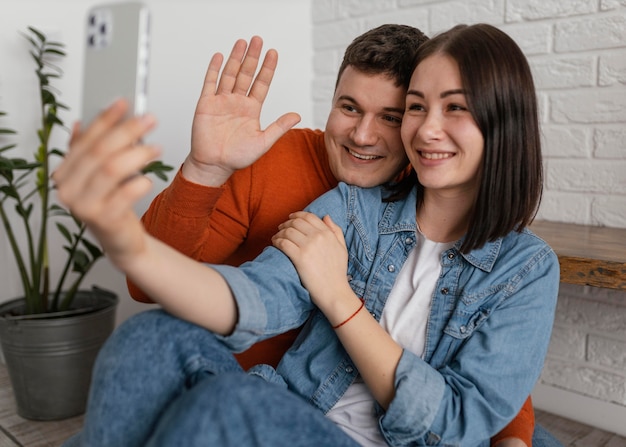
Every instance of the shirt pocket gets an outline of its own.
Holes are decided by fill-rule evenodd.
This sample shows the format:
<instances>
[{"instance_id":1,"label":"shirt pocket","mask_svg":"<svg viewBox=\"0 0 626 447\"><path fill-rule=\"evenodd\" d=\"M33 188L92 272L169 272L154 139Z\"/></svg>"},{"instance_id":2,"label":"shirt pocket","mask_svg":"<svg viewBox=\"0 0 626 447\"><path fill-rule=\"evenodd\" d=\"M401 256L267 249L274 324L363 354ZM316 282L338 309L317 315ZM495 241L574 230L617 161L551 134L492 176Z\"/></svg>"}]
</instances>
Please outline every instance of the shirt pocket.
<instances>
[{"instance_id":1,"label":"shirt pocket","mask_svg":"<svg viewBox=\"0 0 626 447\"><path fill-rule=\"evenodd\" d=\"M463 345L489 318L500 300L502 295L500 290L493 288L488 293L482 292L479 299L476 295L468 295L457 298L456 305L451 313L448 321L444 328L442 337L436 349L436 356L432 359L440 365L448 364L452 358L456 356Z\"/></svg>"}]
</instances>

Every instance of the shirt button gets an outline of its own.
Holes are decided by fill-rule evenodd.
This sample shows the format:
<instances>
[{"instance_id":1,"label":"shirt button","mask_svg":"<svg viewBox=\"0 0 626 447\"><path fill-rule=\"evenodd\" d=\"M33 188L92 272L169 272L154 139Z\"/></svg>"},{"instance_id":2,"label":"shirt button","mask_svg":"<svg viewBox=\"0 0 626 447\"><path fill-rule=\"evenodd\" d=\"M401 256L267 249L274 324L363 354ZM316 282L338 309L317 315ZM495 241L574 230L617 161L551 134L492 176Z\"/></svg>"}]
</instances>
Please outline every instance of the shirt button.
<instances>
[{"instance_id":1,"label":"shirt button","mask_svg":"<svg viewBox=\"0 0 626 447\"><path fill-rule=\"evenodd\" d=\"M347 275L347 279L348 281L352 281L353 277L352 275Z\"/></svg>"},{"instance_id":2,"label":"shirt button","mask_svg":"<svg viewBox=\"0 0 626 447\"><path fill-rule=\"evenodd\" d=\"M447 295L449 291L450 290L446 287L445 287L441 289L440 292L445 295Z\"/></svg>"},{"instance_id":3,"label":"shirt button","mask_svg":"<svg viewBox=\"0 0 626 447\"><path fill-rule=\"evenodd\" d=\"M455 258L455 254L453 253L448 253L447 257L449 260L453 260Z\"/></svg>"},{"instance_id":4,"label":"shirt button","mask_svg":"<svg viewBox=\"0 0 626 447\"><path fill-rule=\"evenodd\" d=\"M408 246L409 245L413 243L413 239L409 237L408 236L405 240L405 242Z\"/></svg>"},{"instance_id":5,"label":"shirt button","mask_svg":"<svg viewBox=\"0 0 626 447\"><path fill-rule=\"evenodd\" d=\"M459 328L461 333L464 334L467 332L467 327L465 325L461 325L463 326L459 326L461 327Z\"/></svg>"},{"instance_id":6,"label":"shirt button","mask_svg":"<svg viewBox=\"0 0 626 447\"><path fill-rule=\"evenodd\" d=\"M393 273L394 271L395 273L395 266L393 265L389 265L388 267L388 271Z\"/></svg>"},{"instance_id":7,"label":"shirt button","mask_svg":"<svg viewBox=\"0 0 626 447\"><path fill-rule=\"evenodd\" d=\"M349 366L348 365L345 369L346 373L350 374L353 373L354 370L353 367Z\"/></svg>"}]
</instances>

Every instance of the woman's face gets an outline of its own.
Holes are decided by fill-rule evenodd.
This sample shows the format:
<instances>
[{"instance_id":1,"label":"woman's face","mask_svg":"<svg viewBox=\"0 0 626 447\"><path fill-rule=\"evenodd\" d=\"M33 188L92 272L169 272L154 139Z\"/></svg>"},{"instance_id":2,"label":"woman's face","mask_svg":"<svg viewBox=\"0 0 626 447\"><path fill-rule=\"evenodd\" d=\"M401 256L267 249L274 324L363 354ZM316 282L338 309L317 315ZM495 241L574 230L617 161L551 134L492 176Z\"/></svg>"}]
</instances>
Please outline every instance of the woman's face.
<instances>
[{"instance_id":1,"label":"woman's face","mask_svg":"<svg viewBox=\"0 0 626 447\"><path fill-rule=\"evenodd\" d=\"M453 195L463 194L474 199L480 183L479 175L484 149L484 138L468 108L466 96L462 86L460 73L456 62L446 54L435 54L423 60L416 68L412 76L406 99L406 108L401 127L402 140L408 157L418 176L419 181L427 192L435 190Z\"/></svg>"}]
</instances>

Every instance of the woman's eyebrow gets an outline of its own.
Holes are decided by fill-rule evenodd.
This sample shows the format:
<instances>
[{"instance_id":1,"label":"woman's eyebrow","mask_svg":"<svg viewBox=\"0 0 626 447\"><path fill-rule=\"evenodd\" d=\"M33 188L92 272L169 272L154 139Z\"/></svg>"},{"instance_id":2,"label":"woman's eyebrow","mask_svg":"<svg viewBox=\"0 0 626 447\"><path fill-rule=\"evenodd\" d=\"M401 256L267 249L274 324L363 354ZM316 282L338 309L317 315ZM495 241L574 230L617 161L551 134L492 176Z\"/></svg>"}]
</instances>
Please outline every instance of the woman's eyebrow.
<instances>
[{"instance_id":1,"label":"woman's eyebrow","mask_svg":"<svg viewBox=\"0 0 626 447\"><path fill-rule=\"evenodd\" d=\"M451 89L453 90L448 90L443 92L440 94L440 98L444 98L448 96L459 94L466 94L466 90L462 89Z\"/></svg>"},{"instance_id":2,"label":"woman's eyebrow","mask_svg":"<svg viewBox=\"0 0 626 447\"><path fill-rule=\"evenodd\" d=\"M466 90L464 89L451 89L453 90L448 90L443 92L439 95L441 99L442 98L446 98L445 97L457 94L466 94ZM407 92L407 96L410 95L419 96L417 97L423 98L425 97L424 93L418 90L408 90Z\"/></svg>"}]
</instances>

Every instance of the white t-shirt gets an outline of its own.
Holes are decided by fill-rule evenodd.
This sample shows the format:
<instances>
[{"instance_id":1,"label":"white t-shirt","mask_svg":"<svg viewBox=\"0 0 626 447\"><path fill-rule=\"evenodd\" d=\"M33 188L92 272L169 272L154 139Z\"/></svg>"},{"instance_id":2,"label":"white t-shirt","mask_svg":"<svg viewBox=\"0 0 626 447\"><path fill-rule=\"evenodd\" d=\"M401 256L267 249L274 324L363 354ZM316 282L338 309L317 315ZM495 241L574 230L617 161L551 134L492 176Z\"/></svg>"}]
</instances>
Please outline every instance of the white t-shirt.
<instances>
[{"instance_id":1,"label":"white t-shirt","mask_svg":"<svg viewBox=\"0 0 626 447\"><path fill-rule=\"evenodd\" d=\"M442 253L452 247L454 243L439 243L428 240L418 231L416 246L409 255L399 274L387 300L380 322L381 325L400 346L421 357L424 350L427 324L433 292L441 271L440 261ZM326 416L332 420L349 435L363 446L374 447L387 445L379 431L377 419L374 412L374 398L359 376L342 397L329 411Z\"/></svg>"}]
</instances>

